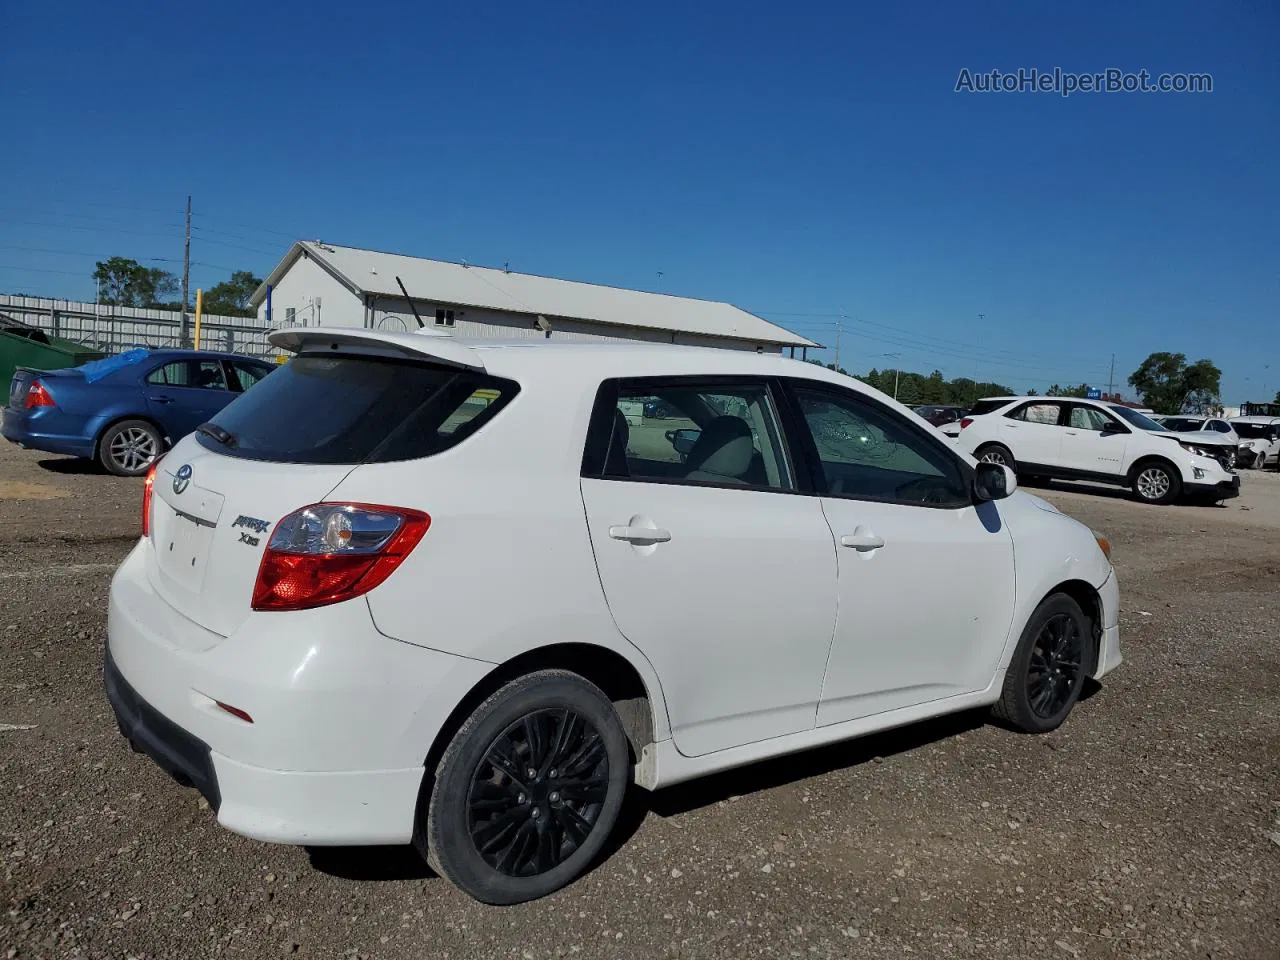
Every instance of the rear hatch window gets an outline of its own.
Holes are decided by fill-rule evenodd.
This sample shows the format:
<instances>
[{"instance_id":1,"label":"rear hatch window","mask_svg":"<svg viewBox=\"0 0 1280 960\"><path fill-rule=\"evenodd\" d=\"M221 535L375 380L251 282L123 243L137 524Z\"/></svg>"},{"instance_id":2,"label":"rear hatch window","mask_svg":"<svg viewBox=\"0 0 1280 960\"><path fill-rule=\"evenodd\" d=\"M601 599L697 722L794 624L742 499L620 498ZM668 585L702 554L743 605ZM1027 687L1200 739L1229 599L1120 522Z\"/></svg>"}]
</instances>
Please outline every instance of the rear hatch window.
<instances>
[{"instance_id":1,"label":"rear hatch window","mask_svg":"<svg viewBox=\"0 0 1280 960\"><path fill-rule=\"evenodd\" d=\"M212 421L228 438L224 443L201 432L197 440L205 448L227 456L280 463L317 464L377 463L422 458L446 450L482 428L520 389L515 382L430 362L353 355L301 354L222 410Z\"/></svg>"}]
</instances>

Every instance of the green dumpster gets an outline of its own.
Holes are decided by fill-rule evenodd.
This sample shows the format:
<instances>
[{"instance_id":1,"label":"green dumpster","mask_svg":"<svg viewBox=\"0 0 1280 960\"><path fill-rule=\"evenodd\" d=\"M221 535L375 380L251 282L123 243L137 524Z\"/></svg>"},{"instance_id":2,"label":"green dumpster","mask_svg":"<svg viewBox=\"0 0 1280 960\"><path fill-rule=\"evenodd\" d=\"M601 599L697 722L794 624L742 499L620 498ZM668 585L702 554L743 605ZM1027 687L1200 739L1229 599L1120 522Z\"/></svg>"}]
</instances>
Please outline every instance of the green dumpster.
<instances>
[{"instance_id":1,"label":"green dumpster","mask_svg":"<svg viewBox=\"0 0 1280 960\"><path fill-rule=\"evenodd\" d=\"M7 399L9 385L16 369L20 367L48 370L75 366L105 357L104 353L90 349L81 344L51 336L36 328L24 325L0 327L0 388Z\"/></svg>"}]
</instances>

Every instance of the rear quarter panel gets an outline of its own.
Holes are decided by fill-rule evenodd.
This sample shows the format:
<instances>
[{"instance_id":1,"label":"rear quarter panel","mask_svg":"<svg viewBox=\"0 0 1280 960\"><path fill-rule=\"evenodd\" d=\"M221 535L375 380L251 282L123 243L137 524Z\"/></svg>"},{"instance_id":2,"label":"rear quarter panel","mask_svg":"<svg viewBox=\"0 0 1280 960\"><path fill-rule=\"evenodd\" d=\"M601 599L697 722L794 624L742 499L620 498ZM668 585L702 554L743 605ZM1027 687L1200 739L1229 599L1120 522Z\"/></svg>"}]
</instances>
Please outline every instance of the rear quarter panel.
<instances>
[{"instance_id":1,"label":"rear quarter panel","mask_svg":"<svg viewBox=\"0 0 1280 960\"><path fill-rule=\"evenodd\" d=\"M428 512L432 523L422 542L388 581L367 595L377 630L400 641L496 664L540 648L563 643L593 644L616 652L633 665L644 682L653 705L655 739L670 737L665 703L656 673L646 657L620 634L605 601L586 524L579 474L587 425L598 382L541 383L531 374L514 400L482 430L452 449L422 460L360 466L325 499L408 507Z\"/></svg>"},{"instance_id":2,"label":"rear quarter panel","mask_svg":"<svg viewBox=\"0 0 1280 960\"><path fill-rule=\"evenodd\" d=\"M80 418L83 425L82 432L86 439L96 444L104 429L111 423L122 419L135 417L148 419L143 394L137 383L110 378L96 383L78 382L74 389L65 391L68 395L65 401L59 392L58 403L69 415Z\"/></svg>"}]
</instances>

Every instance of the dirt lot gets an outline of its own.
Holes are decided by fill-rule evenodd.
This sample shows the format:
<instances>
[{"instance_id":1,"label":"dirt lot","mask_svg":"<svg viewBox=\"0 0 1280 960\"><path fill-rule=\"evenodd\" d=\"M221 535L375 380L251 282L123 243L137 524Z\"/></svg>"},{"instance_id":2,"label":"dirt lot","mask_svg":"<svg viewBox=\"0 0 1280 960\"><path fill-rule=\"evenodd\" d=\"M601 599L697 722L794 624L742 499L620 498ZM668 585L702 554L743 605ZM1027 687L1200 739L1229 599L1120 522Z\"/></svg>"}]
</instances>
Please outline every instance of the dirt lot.
<instances>
[{"instance_id":1,"label":"dirt lot","mask_svg":"<svg viewBox=\"0 0 1280 960\"><path fill-rule=\"evenodd\" d=\"M468 902L402 849L308 851L260 844L222 831L195 792L180 788L118 737L100 686L109 573L136 538L140 485L5 445L0 450L0 906L0 957L192 958L214 956L423 958L714 957L1280 957L1280 475L1245 473L1243 496L1224 507L1143 507L1114 491L1053 488L1047 498L1111 536L1123 590L1122 639L1127 660L1050 738L1020 737L967 714L637 799L613 854L576 886L543 902L502 910Z\"/></svg>"}]
</instances>

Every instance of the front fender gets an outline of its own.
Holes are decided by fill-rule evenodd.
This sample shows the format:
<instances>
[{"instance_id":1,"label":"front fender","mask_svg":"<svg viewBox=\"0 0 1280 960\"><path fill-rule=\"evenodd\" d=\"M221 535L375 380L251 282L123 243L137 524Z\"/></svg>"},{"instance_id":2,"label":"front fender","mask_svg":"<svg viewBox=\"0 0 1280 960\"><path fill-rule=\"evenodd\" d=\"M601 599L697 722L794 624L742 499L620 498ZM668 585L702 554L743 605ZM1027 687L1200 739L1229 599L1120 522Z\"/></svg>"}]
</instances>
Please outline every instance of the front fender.
<instances>
[{"instance_id":1,"label":"front fender","mask_svg":"<svg viewBox=\"0 0 1280 960\"><path fill-rule=\"evenodd\" d=\"M1090 586L1097 594L1105 628L1115 621L1117 604L1102 603L1104 588L1114 576L1113 568L1099 546L1093 532L1084 524L1062 513L1041 498L1020 491L1001 503L1001 513L1009 527L1014 544L1015 566L1015 608L1013 618L994 683L998 683L1007 669L1018 640L1032 614L1044 598L1066 583L1081 582Z\"/></svg>"}]
</instances>

